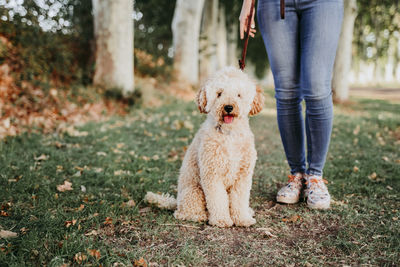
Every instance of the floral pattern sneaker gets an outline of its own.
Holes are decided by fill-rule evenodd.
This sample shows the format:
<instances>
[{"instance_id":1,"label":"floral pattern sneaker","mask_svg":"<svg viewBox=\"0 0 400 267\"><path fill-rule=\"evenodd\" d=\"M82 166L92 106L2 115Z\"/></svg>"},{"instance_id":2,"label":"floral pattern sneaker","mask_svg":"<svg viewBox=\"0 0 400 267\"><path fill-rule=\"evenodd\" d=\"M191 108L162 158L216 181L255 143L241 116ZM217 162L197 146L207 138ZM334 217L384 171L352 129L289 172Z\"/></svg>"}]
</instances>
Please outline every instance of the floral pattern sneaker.
<instances>
[{"instance_id":1,"label":"floral pattern sneaker","mask_svg":"<svg viewBox=\"0 0 400 267\"><path fill-rule=\"evenodd\" d=\"M299 202L300 196L302 192L303 186L303 174L298 172L293 175L288 175L289 179L287 185L283 187L278 191L277 196L277 202L279 202L289 204L293 204Z\"/></svg>"},{"instance_id":2,"label":"floral pattern sneaker","mask_svg":"<svg viewBox=\"0 0 400 267\"><path fill-rule=\"evenodd\" d=\"M307 198L307 203L308 207L315 209L329 209L330 205L330 194L329 194L327 186L324 184L329 183L324 179L320 176L314 175L306 175L306 188L304 193Z\"/></svg>"}]
</instances>

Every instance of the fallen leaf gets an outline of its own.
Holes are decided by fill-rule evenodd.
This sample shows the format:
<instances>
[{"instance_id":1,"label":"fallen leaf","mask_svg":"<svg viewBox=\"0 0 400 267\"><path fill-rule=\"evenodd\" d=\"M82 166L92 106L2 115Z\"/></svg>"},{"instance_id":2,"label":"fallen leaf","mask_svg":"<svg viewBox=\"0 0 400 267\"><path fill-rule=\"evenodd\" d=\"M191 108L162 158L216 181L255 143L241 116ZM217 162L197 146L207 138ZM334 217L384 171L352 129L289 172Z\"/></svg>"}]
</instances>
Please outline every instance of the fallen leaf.
<instances>
[{"instance_id":1,"label":"fallen leaf","mask_svg":"<svg viewBox=\"0 0 400 267\"><path fill-rule=\"evenodd\" d=\"M289 218L283 218L282 221L287 222L291 222L293 223L299 220L301 220L301 217L298 215L294 215Z\"/></svg>"},{"instance_id":2,"label":"fallen leaf","mask_svg":"<svg viewBox=\"0 0 400 267\"><path fill-rule=\"evenodd\" d=\"M376 180L377 176L376 172L374 172L367 177L372 180Z\"/></svg>"},{"instance_id":3,"label":"fallen leaf","mask_svg":"<svg viewBox=\"0 0 400 267\"><path fill-rule=\"evenodd\" d=\"M360 125L357 125L355 129L353 130L353 134L355 135L359 135L358 134L360 131Z\"/></svg>"},{"instance_id":4,"label":"fallen leaf","mask_svg":"<svg viewBox=\"0 0 400 267\"><path fill-rule=\"evenodd\" d=\"M93 230L89 232L84 235L86 236L98 235L98 232L95 230Z\"/></svg>"},{"instance_id":5,"label":"fallen leaf","mask_svg":"<svg viewBox=\"0 0 400 267\"><path fill-rule=\"evenodd\" d=\"M276 238L277 236L271 233L271 229L267 228L257 228L256 230L261 232L265 235L264 236L272 238Z\"/></svg>"},{"instance_id":6,"label":"fallen leaf","mask_svg":"<svg viewBox=\"0 0 400 267\"><path fill-rule=\"evenodd\" d=\"M100 173L103 172L103 168L95 168L92 170L96 173Z\"/></svg>"},{"instance_id":7,"label":"fallen leaf","mask_svg":"<svg viewBox=\"0 0 400 267\"><path fill-rule=\"evenodd\" d=\"M125 201L125 206L130 207L134 207L136 204L134 200L130 200L126 202Z\"/></svg>"},{"instance_id":8,"label":"fallen leaf","mask_svg":"<svg viewBox=\"0 0 400 267\"><path fill-rule=\"evenodd\" d=\"M387 162L389 161L389 158L387 156L383 156L382 159Z\"/></svg>"},{"instance_id":9,"label":"fallen leaf","mask_svg":"<svg viewBox=\"0 0 400 267\"><path fill-rule=\"evenodd\" d=\"M80 177L82 174L82 170L80 170L76 172L73 176L74 177Z\"/></svg>"},{"instance_id":10,"label":"fallen leaf","mask_svg":"<svg viewBox=\"0 0 400 267\"><path fill-rule=\"evenodd\" d=\"M81 263L87 259L87 256L81 252L80 252L76 254L75 253L74 260L75 261L79 264L83 264Z\"/></svg>"},{"instance_id":11,"label":"fallen leaf","mask_svg":"<svg viewBox=\"0 0 400 267\"><path fill-rule=\"evenodd\" d=\"M85 193L86 191L86 187L83 185L81 185L81 191Z\"/></svg>"},{"instance_id":12,"label":"fallen leaf","mask_svg":"<svg viewBox=\"0 0 400 267\"><path fill-rule=\"evenodd\" d=\"M107 225L112 225L113 223L113 221L111 217L106 217L104 224Z\"/></svg>"},{"instance_id":13,"label":"fallen leaf","mask_svg":"<svg viewBox=\"0 0 400 267\"><path fill-rule=\"evenodd\" d=\"M56 172L62 172L63 170L63 166L59 165L58 166L57 164L56 169L57 167Z\"/></svg>"},{"instance_id":14,"label":"fallen leaf","mask_svg":"<svg viewBox=\"0 0 400 267\"><path fill-rule=\"evenodd\" d=\"M101 152L97 152L96 155L99 156L104 156L108 155L104 152L100 151Z\"/></svg>"},{"instance_id":15,"label":"fallen leaf","mask_svg":"<svg viewBox=\"0 0 400 267\"><path fill-rule=\"evenodd\" d=\"M76 219L72 219L74 220L65 221L65 223L64 223L67 228L69 228L71 226L76 224L77 220Z\"/></svg>"},{"instance_id":16,"label":"fallen leaf","mask_svg":"<svg viewBox=\"0 0 400 267\"><path fill-rule=\"evenodd\" d=\"M100 251L99 251L95 249L89 249L87 250L89 255L95 257L97 259L98 259L102 256L101 255Z\"/></svg>"},{"instance_id":17,"label":"fallen leaf","mask_svg":"<svg viewBox=\"0 0 400 267\"><path fill-rule=\"evenodd\" d=\"M61 192L69 191L73 190L72 185L72 183L68 181L64 181L64 184L60 185L57 185L57 190Z\"/></svg>"},{"instance_id":18,"label":"fallen leaf","mask_svg":"<svg viewBox=\"0 0 400 267\"><path fill-rule=\"evenodd\" d=\"M5 211L2 211L1 209L0 214L0 216L7 217L10 215Z\"/></svg>"},{"instance_id":19,"label":"fallen leaf","mask_svg":"<svg viewBox=\"0 0 400 267\"><path fill-rule=\"evenodd\" d=\"M359 170L360 169L356 166L354 166L353 169L354 172L358 172Z\"/></svg>"},{"instance_id":20,"label":"fallen leaf","mask_svg":"<svg viewBox=\"0 0 400 267\"><path fill-rule=\"evenodd\" d=\"M135 260L134 262L134 266L147 267L147 265L146 261L142 258L138 259L140 260Z\"/></svg>"},{"instance_id":21,"label":"fallen leaf","mask_svg":"<svg viewBox=\"0 0 400 267\"><path fill-rule=\"evenodd\" d=\"M188 129L191 130L193 130L194 126L193 125L190 121L184 121L183 126Z\"/></svg>"},{"instance_id":22,"label":"fallen leaf","mask_svg":"<svg viewBox=\"0 0 400 267\"><path fill-rule=\"evenodd\" d=\"M17 233L10 231L4 230L0 230L0 238L6 239L9 238L13 238L17 237Z\"/></svg>"},{"instance_id":23,"label":"fallen leaf","mask_svg":"<svg viewBox=\"0 0 400 267\"><path fill-rule=\"evenodd\" d=\"M49 156L44 154L42 154L38 157L34 157L35 161L39 161L46 160L50 157Z\"/></svg>"},{"instance_id":24,"label":"fallen leaf","mask_svg":"<svg viewBox=\"0 0 400 267\"><path fill-rule=\"evenodd\" d=\"M116 170L118 171L114 171L114 175L130 175L131 174L130 171L124 170Z\"/></svg>"}]
</instances>

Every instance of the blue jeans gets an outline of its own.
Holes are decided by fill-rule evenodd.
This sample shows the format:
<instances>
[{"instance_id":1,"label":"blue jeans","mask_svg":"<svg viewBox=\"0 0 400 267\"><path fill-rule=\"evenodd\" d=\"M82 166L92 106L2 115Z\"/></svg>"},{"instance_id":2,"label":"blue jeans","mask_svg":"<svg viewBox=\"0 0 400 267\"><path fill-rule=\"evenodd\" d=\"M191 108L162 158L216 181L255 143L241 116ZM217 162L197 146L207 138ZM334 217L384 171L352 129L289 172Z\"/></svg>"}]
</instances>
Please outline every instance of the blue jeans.
<instances>
[{"instance_id":1,"label":"blue jeans","mask_svg":"<svg viewBox=\"0 0 400 267\"><path fill-rule=\"evenodd\" d=\"M322 175L330 140L333 117L333 110L331 86L332 72L343 16L343 0L285 0L285 20L280 19L280 0L258 0L257 19L268 55L275 83L275 95L277 106L277 119L281 137L285 152L292 174L299 172L317 175ZM301 101L305 100L305 122L303 118ZM307 158L308 168L306 168L305 149L305 134L307 141Z\"/></svg>"}]
</instances>

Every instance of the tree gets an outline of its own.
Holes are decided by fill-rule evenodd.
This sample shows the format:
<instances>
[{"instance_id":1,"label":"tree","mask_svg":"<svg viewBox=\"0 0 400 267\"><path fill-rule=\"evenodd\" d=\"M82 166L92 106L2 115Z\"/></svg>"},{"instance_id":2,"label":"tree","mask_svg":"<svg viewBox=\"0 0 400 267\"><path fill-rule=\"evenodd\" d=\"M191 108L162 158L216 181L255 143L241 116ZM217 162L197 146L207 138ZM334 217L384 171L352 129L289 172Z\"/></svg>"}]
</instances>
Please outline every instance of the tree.
<instances>
[{"instance_id":1,"label":"tree","mask_svg":"<svg viewBox=\"0 0 400 267\"><path fill-rule=\"evenodd\" d=\"M344 0L344 14L342 28L339 41L335 62L334 67L334 72L332 82L332 86L334 93L335 99L341 102L348 100L349 83L349 79L348 75L351 69L352 48L353 32L355 19L357 15L357 4L356 0Z\"/></svg>"},{"instance_id":2,"label":"tree","mask_svg":"<svg viewBox=\"0 0 400 267\"><path fill-rule=\"evenodd\" d=\"M200 81L208 77L210 74L215 72L217 68L217 39L218 17L218 0L205 0L200 31L200 38L199 43L200 49L199 54L199 58L200 72L199 70Z\"/></svg>"},{"instance_id":3,"label":"tree","mask_svg":"<svg viewBox=\"0 0 400 267\"><path fill-rule=\"evenodd\" d=\"M133 0L92 0L94 17L94 27L96 43L96 60L94 79L94 84L102 86L109 89L114 89L121 90L122 94L126 95L134 91L133 63L133 21L132 17L133 7Z\"/></svg>"},{"instance_id":4,"label":"tree","mask_svg":"<svg viewBox=\"0 0 400 267\"><path fill-rule=\"evenodd\" d=\"M174 61L173 66L175 74L178 80L185 81L193 85L198 84L199 68L199 36L202 12L204 4L204 0L177 0L174 13L172 24L173 39Z\"/></svg>"}]
</instances>

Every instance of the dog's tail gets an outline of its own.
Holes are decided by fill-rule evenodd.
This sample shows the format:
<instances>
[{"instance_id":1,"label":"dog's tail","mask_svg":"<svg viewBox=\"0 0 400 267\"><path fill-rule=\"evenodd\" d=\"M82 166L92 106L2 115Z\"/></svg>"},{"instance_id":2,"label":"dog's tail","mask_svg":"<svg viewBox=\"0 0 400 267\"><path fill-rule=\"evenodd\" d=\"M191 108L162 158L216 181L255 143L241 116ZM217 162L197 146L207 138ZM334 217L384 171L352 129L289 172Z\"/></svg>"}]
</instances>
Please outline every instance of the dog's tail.
<instances>
[{"instance_id":1,"label":"dog's tail","mask_svg":"<svg viewBox=\"0 0 400 267\"><path fill-rule=\"evenodd\" d=\"M151 204L153 204L162 209L175 210L177 206L177 200L172 196L167 193L163 194L165 193L160 194L160 193L147 192L144 199L147 202Z\"/></svg>"}]
</instances>

